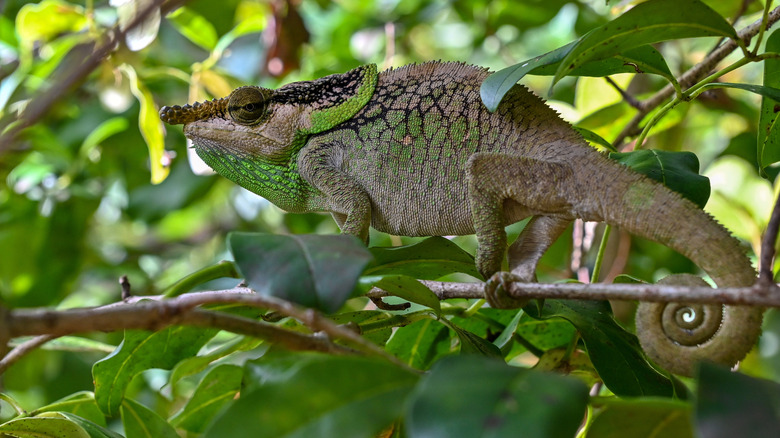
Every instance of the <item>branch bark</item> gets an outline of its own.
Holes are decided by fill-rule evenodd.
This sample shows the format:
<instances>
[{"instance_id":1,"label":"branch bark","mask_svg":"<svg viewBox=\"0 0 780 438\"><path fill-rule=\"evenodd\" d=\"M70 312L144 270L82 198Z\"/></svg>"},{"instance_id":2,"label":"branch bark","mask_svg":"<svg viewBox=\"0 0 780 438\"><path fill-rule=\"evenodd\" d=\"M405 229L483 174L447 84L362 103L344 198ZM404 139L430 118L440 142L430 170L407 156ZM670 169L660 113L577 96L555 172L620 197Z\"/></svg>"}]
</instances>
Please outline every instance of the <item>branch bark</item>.
<instances>
[{"instance_id":1,"label":"branch bark","mask_svg":"<svg viewBox=\"0 0 780 438\"><path fill-rule=\"evenodd\" d=\"M710 74L715 67L739 46L732 40L728 40L709 54L705 59L681 75L678 81L683 90L687 89ZM621 145L627 137L636 135L641 131L639 127L643 119L654 109L663 103L675 93L674 87L670 83L648 99L639 102L638 112L630 122L626 125L613 142L617 146ZM738 37L747 44L751 38L758 34L761 28L762 18L738 31ZM766 25L767 30L780 20L780 7L776 7L769 14Z\"/></svg>"}]
</instances>

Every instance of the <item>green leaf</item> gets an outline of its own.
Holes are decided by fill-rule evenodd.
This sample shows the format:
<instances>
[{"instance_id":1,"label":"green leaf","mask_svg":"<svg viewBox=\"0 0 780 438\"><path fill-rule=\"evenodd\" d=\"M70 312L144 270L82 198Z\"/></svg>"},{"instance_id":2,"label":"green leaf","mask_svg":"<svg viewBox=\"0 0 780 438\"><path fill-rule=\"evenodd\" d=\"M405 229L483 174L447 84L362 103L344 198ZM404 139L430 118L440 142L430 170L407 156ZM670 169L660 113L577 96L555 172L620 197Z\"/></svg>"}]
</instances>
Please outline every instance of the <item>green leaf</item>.
<instances>
[{"instance_id":1,"label":"green leaf","mask_svg":"<svg viewBox=\"0 0 780 438\"><path fill-rule=\"evenodd\" d=\"M206 369L212 362L225 357L237 351L248 351L258 346L262 341L255 338L240 336L235 336L233 339L214 349L207 354L184 359L178 362L172 371L169 380L169 384L174 384L183 378L200 372Z\"/></svg>"},{"instance_id":2,"label":"green leaf","mask_svg":"<svg viewBox=\"0 0 780 438\"><path fill-rule=\"evenodd\" d=\"M67 419L78 425L87 432L90 438L123 438L121 435L89 420L68 412L55 412L61 417Z\"/></svg>"},{"instance_id":3,"label":"green leaf","mask_svg":"<svg viewBox=\"0 0 780 438\"><path fill-rule=\"evenodd\" d=\"M650 45L642 45L624 51L607 58L588 61L573 70L569 75L574 76L602 77L622 73L654 74L662 76L671 82L676 82L676 78L674 77L661 53ZM530 70L529 74L538 75L554 75L560 66L562 60Z\"/></svg>"},{"instance_id":4,"label":"green leaf","mask_svg":"<svg viewBox=\"0 0 780 438\"><path fill-rule=\"evenodd\" d=\"M690 152L677 152L657 150L640 150L623 153L610 153L609 157L656 181L661 183L703 208L710 196L710 184L708 178L699 174L699 164L697 156Z\"/></svg>"},{"instance_id":5,"label":"green leaf","mask_svg":"<svg viewBox=\"0 0 780 438\"><path fill-rule=\"evenodd\" d=\"M77 336L64 336L50 341L39 348L43 350L81 352L92 352L111 353L117 346L97 341L90 339ZM20 337L13 340L9 345L16 346L32 338L30 337Z\"/></svg>"},{"instance_id":6,"label":"green leaf","mask_svg":"<svg viewBox=\"0 0 780 438\"><path fill-rule=\"evenodd\" d=\"M228 243L240 271L250 287L258 293L280 298L330 313L337 311L349 297L362 271L371 259L371 254L356 237L345 235L278 235L258 233L243 233L233 232L228 235Z\"/></svg>"},{"instance_id":7,"label":"green leaf","mask_svg":"<svg viewBox=\"0 0 780 438\"><path fill-rule=\"evenodd\" d=\"M606 386L614 393L622 397L641 396L661 396L670 397L675 395L675 388L672 381L657 371L649 364L642 351L636 336L624 330L614 319L608 302L577 300L554 300L546 299L541 315L534 304L527 306L523 309L532 317L541 319L560 318L566 319L577 328L584 342L592 362Z\"/></svg>"},{"instance_id":8,"label":"green leaf","mask_svg":"<svg viewBox=\"0 0 780 438\"><path fill-rule=\"evenodd\" d=\"M0 425L0 434L20 438L91 438L89 433L76 423L55 413L45 413L38 417L15 419Z\"/></svg>"},{"instance_id":9,"label":"green leaf","mask_svg":"<svg viewBox=\"0 0 780 438\"><path fill-rule=\"evenodd\" d=\"M536 319L524 312L515 333L541 350L546 350L567 345L572 342L572 338L576 335L576 329L568 321L561 319L552 319L542 320Z\"/></svg>"},{"instance_id":10,"label":"green leaf","mask_svg":"<svg viewBox=\"0 0 780 438\"><path fill-rule=\"evenodd\" d=\"M494 358L503 359L503 355L501 351L497 346L483 338L469 331L462 328L445 318L442 318L438 320L454 331L457 335L460 341L460 353L464 355L469 355L471 354L485 356Z\"/></svg>"},{"instance_id":11,"label":"green leaf","mask_svg":"<svg viewBox=\"0 0 780 438\"><path fill-rule=\"evenodd\" d=\"M525 313L521 310L516 311L515 315L511 321L507 324L501 334L493 342L494 346L495 345L504 352L504 350L507 346L511 346L511 342L520 322Z\"/></svg>"},{"instance_id":12,"label":"green leaf","mask_svg":"<svg viewBox=\"0 0 780 438\"><path fill-rule=\"evenodd\" d=\"M673 39L714 36L736 39L736 31L724 18L699 0L650 0L635 6L619 17L592 31L582 38L561 62L553 80L553 85L589 61L608 58L636 47Z\"/></svg>"},{"instance_id":13,"label":"green leaf","mask_svg":"<svg viewBox=\"0 0 780 438\"><path fill-rule=\"evenodd\" d=\"M780 101L780 89L773 87L749 84L739 83L714 82L703 85L700 89L704 90L714 88L731 88L745 90L771 99L775 101Z\"/></svg>"},{"instance_id":14,"label":"green leaf","mask_svg":"<svg viewBox=\"0 0 780 438\"><path fill-rule=\"evenodd\" d=\"M780 98L775 98L767 95L763 95L758 130L758 147L757 152L759 168L764 169L780 160L780 123L777 123L780 112ZM780 59L771 58L764 61L763 86L768 87L780 87ZM772 32L766 40L766 51L780 53L780 32Z\"/></svg>"},{"instance_id":15,"label":"green leaf","mask_svg":"<svg viewBox=\"0 0 780 438\"><path fill-rule=\"evenodd\" d=\"M598 145L602 147L611 152L617 152L614 146L602 137L594 132L585 128L574 126L573 125L573 129L580 133L585 140L592 144Z\"/></svg>"},{"instance_id":16,"label":"green leaf","mask_svg":"<svg viewBox=\"0 0 780 438\"><path fill-rule=\"evenodd\" d=\"M139 128L148 148L150 160L151 172L151 183L158 184L165 180L170 170L169 166L165 160L164 131L162 122L159 117L152 94L138 77L133 67L128 64L122 64L119 68L128 78L132 94L136 97L140 104L139 121Z\"/></svg>"},{"instance_id":17,"label":"green leaf","mask_svg":"<svg viewBox=\"0 0 780 438\"><path fill-rule=\"evenodd\" d=\"M668 438L694 438L691 407L688 403L667 399L645 398L632 400L610 400L604 407L599 410L588 429L587 438L618 438L622 437L643 438L663 437Z\"/></svg>"},{"instance_id":18,"label":"green leaf","mask_svg":"<svg viewBox=\"0 0 780 438\"><path fill-rule=\"evenodd\" d=\"M441 355L450 351L450 338L448 329L438 321L430 318L424 318L406 326L398 328L386 345L386 350L414 369L426 370Z\"/></svg>"},{"instance_id":19,"label":"green leaf","mask_svg":"<svg viewBox=\"0 0 780 438\"><path fill-rule=\"evenodd\" d=\"M698 387L695 420L699 436L709 438L731 437L738 436L742 438L765 437L768 431L780 431L780 412L778 408L780 400L780 386L775 382L751 377L708 363L701 363L698 376Z\"/></svg>"},{"instance_id":20,"label":"green leaf","mask_svg":"<svg viewBox=\"0 0 780 438\"><path fill-rule=\"evenodd\" d=\"M554 65L560 63L579 41L578 40L547 53L503 69L492 74L484 80L480 88L480 94L483 102L490 112L494 112L497 108L506 93L524 76L534 70L549 65Z\"/></svg>"},{"instance_id":21,"label":"green leaf","mask_svg":"<svg viewBox=\"0 0 780 438\"><path fill-rule=\"evenodd\" d=\"M308 353L272 355L247 363L245 373L247 384L240 397L220 414L205 434L205 438L229 436L234 438L323 437L365 437L374 436L400 416L406 396L418 379L417 375L383 360L361 357L332 356Z\"/></svg>"},{"instance_id":22,"label":"green leaf","mask_svg":"<svg viewBox=\"0 0 780 438\"><path fill-rule=\"evenodd\" d=\"M130 399L126 399L122 402L121 411L122 422L127 438L179 438L179 436L172 426L156 413L143 405Z\"/></svg>"},{"instance_id":23,"label":"green leaf","mask_svg":"<svg viewBox=\"0 0 780 438\"><path fill-rule=\"evenodd\" d=\"M217 32L212 24L204 17L198 14L186 7L180 7L173 12L167 15L166 17L176 30L188 39L195 44L208 51L213 50L216 46L218 39Z\"/></svg>"},{"instance_id":24,"label":"green leaf","mask_svg":"<svg viewBox=\"0 0 780 438\"><path fill-rule=\"evenodd\" d=\"M218 330L193 327L172 326L157 332L127 330L123 341L114 352L94 364L92 371L95 384L95 397L99 407L108 416L116 415L123 400L125 391L132 378L140 372L153 368L170 369L183 359L195 355L204 344L216 334Z\"/></svg>"},{"instance_id":25,"label":"green leaf","mask_svg":"<svg viewBox=\"0 0 780 438\"><path fill-rule=\"evenodd\" d=\"M39 412L64 412L73 414L79 417L105 427L105 417L98 407L94 397L94 393L87 391L80 391L58 400L48 405L42 407L36 410L31 414L35 415Z\"/></svg>"},{"instance_id":26,"label":"green leaf","mask_svg":"<svg viewBox=\"0 0 780 438\"><path fill-rule=\"evenodd\" d=\"M45 0L35 4L25 4L16 15L16 31L22 43L31 49L35 42L41 41L45 42L55 38L65 33L81 31L87 25L87 18L82 7L58 0Z\"/></svg>"},{"instance_id":27,"label":"green leaf","mask_svg":"<svg viewBox=\"0 0 780 438\"><path fill-rule=\"evenodd\" d=\"M446 238L435 236L411 245L387 248L383 247L375 247L369 249L375 260L366 268L364 275L382 275L399 274L406 275L423 280L435 280L452 273L465 273L478 279L482 278L475 266L474 257Z\"/></svg>"},{"instance_id":28,"label":"green leaf","mask_svg":"<svg viewBox=\"0 0 780 438\"><path fill-rule=\"evenodd\" d=\"M437 314L441 314L441 306L440 301L436 295L427 287L414 278L406 275L389 275L384 277L373 285L393 295L404 299L433 309Z\"/></svg>"},{"instance_id":29,"label":"green leaf","mask_svg":"<svg viewBox=\"0 0 780 438\"><path fill-rule=\"evenodd\" d=\"M214 368L207 373L200 382L193 395L182 409L170 419L171 425L195 433L202 433L214 417L225 404L234 398L240 389L243 375L243 369L237 365L223 364Z\"/></svg>"},{"instance_id":30,"label":"green leaf","mask_svg":"<svg viewBox=\"0 0 780 438\"><path fill-rule=\"evenodd\" d=\"M573 378L507 366L503 361L476 356L451 356L441 359L420 382L410 398L406 413L406 431L410 437L438 438L521 436L525 438L544 437L573 437L584 416L588 399L588 389L583 383Z\"/></svg>"}]
</instances>

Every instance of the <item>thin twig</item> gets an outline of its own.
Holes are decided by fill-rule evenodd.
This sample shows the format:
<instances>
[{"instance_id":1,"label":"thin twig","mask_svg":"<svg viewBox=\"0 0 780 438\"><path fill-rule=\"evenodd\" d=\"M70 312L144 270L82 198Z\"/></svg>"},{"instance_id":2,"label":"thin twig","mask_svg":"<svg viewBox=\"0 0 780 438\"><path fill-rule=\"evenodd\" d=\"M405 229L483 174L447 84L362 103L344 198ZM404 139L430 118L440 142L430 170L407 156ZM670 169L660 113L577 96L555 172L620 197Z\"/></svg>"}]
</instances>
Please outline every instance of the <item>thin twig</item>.
<instances>
[{"instance_id":1,"label":"thin twig","mask_svg":"<svg viewBox=\"0 0 780 438\"><path fill-rule=\"evenodd\" d=\"M13 125L0 135L0 153L11 149L15 144L18 136L24 129L33 125L43 117L54 103L58 101L99 66L102 61L115 51L119 44L130 30L143 23L150 14L159 9L163 15L177 8L187 0L158 0L150 3L143 9L128 23L124 29L120 29L118 25L105 32L105 43L97 47L76 67L67 75L36 95L22 112ZM3 131L4 126L0 126L0 132Z\"/></svg>"},{"instance_id":2,"label":"thin twig","mask_svg":"<svg viewBox=\"0 0 780 438\"><path fill-rule=\"evenodd\" d=\"M11 365L19 360L28 353L36 349L42 345L52 340L57 338L57 336L47 334L34 337L31 339L17 346L0 359L0 375L2 375Z\"/></svg>"},{"instance_id":3,"label":"thin twig","mask_svg":"<svg viewBox=\"0 0 780 438\"><path fill-rule=\"evenodd\" d=\"M703 60L681 75L678 82L683 89L687 89L708 75L716 66L720 62L739 47L734 40L729 40L716 49ZM674 88L670 83L648 99L640 102L640 108L632 120L626 125L613 142L616 146L622 144L626 137L636 135L640 132L639 125L647 114L664 102L676 92ZM759 19L738 32L738 36L741 40L746 42L759 33L763 20ZM768 29L780 19L780 6L770 12L767 19L766 28Z\"/></svg>"},{"instance_id":4,"label":"thin twig","mask_svg":"<svg viewBox=\"0 0 780 438\"><path fill-rule=\"evenodd\" d=\"M773 293L774 285L767 287L717 288L651 284L592 284L570 283L551 284L537 283L513 283L506 292L515 299L538 298L605 300L632 300L654 302L673 302L751 305L766 307L780 307L780 294ZM421 281L441 299L468 298L473 299L484 298L484 283L457 283L430 281ZM369 291L368 295L375 297L387 296L388 292L375 288Z\"/></svg>"},{"instance_id":5,"label":"thin twig","mask_svg":"<svg viewBox=\"0 0 780 438\"><path fill-rule=\"evenodd\" d=\"M773 284L773 262L778 233L780 226L780 194L773 208L768 225L764 234L761 246L761 253L759 269L759 276L758 283L763 286Z\"/></svg>"},{"instance_id":6,"label":"thin twig","mask_svg":"<svg viewBox=\"0 0 780 438\"><path fill-rule=\"evenodd\" d=\"M615 82L608 76L604 78L608 84L612 86L621 96L629 105L636 109L641 110L642 106L641 102L639 101L624 90Z\"/></svg>"}]
</instances>

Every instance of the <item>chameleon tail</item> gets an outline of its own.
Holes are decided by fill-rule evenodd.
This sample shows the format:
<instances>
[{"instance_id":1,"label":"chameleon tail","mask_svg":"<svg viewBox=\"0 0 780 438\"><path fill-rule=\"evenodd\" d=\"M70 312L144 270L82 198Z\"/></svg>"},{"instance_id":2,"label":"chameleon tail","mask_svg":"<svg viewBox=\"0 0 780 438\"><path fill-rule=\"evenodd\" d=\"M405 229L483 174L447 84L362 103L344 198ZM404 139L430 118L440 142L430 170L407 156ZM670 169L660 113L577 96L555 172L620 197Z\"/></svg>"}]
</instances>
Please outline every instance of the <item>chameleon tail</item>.
<instances>
[{"instance_id":1,"label":"chameleon tail","mask_svg":"<svg viewBox=\"0 0 780 438\"><path fill-rule=\"evenodd\" d=\"M606 174L619 176L617 181L611 181L609 193L592 213L595 219L619 226L633 234L659 242L683 254L708 273L719 287L741 287L753 285L755 278L755 272L739 243L725 228L691 202L665 187L638 174L615 169ZM760 336L763 309L757 307L667 303L641 303L637 311L636 324L638 337L645 352L659 365L675 374L692 375L697 361L706 360L730 366L743 359ZM583 219L588 219L589 214L583 214ZM610 161L609 165L622 166Z\"/></svg>"}]
</instances>

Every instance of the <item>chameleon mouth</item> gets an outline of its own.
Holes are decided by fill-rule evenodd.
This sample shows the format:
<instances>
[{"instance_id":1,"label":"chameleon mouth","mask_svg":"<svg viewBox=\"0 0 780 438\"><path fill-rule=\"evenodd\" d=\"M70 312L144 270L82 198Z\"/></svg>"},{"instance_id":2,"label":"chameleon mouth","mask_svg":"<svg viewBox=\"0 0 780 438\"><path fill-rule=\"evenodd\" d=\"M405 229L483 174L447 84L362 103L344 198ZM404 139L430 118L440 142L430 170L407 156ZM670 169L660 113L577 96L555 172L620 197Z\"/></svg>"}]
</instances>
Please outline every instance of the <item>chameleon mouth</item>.
<instances>
[{"instance_id":1,"label":"chameleon mouth","mask_svg":"<svg viewBox=\"0 0 780 438\"><path fill-rule=\"evenodd\" d=\"M171 106L165 106L161 108L159 113L161 121L172 125L181 124L186 125L190 123L215 117L222 118L226 117L228 98L220 98L209 101L201 102L196 102L192 105L188 104L181 106L177 105Z\"/></svg>"}]
</instances>

